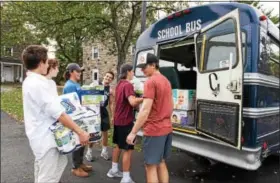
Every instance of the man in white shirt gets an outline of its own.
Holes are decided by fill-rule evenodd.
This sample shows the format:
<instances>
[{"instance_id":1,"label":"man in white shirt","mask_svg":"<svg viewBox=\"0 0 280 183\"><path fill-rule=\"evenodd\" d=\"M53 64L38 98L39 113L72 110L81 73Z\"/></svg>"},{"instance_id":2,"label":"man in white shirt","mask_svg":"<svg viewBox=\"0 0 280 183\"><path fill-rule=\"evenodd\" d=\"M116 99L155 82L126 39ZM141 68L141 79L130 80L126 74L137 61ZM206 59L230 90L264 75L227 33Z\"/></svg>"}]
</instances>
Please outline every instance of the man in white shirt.
<instances>
[{"instance_id":1,"label":"man in white shirt","mask_svg":"<svg viewBox=\"0 0 280 183\"><path fill-rule=\"evenodd\" d=\"M26 68L28 71L27 76L23 83L23 104L25 128L28 139L35 158L34 171L35 183L55 183L59 182L67 163L67 157L59 154L55 141L54 136L49 128L54 122L58 120L64 125L78 134L81 144L84 145L88 144L89 134L81 129L64 111L60 105L58 100L55 99L55 96L49 93L49 88L48 79L44 76L47 72L48 65L47 56L47 49L38 45L30 45L22 52L22 59Z\"/></svg>"}]
</instances>

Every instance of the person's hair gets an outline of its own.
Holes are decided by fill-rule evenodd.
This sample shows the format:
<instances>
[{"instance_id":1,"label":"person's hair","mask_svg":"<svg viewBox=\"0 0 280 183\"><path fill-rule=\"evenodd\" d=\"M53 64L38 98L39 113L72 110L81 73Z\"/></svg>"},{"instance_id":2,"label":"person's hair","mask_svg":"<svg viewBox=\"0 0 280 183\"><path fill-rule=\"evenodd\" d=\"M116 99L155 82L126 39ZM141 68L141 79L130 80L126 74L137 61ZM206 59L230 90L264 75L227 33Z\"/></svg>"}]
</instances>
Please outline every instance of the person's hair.
<instances>
[{"instance_id":1,"label":"person's hair","mask_svg":"<svg viewBox=\"0 0 280 183\"><path fill-rule=\"evenodd\" d=\"M70 71L68 70L66 70L64 74L64 76L65 80L69 80L70 78Z\"/></svg>"},{"instance_id":2,"label":"person's hair","mask_svg":"<svg viewBox=\"0 0 280 183\"><path fill-rule=\"evenodd\" d=\"M27 47L23 50L21 57L25 67L28 70L32 70L37 69L39 65L41 62L46 63L48 55L47 57L47 54L48 50L44 47L40 45L31 45Z\"/></svg>"},{"instance_id":3,"label":"person's hair","mask_svg":"<svg viewBox=\"0 0 280 183\"><path fill-rule=\"evenodd\" d=\"M120 77L118 78L123 79L127 79L127 72L129 72L133 70L133 66L130 64L124 64L121 66L120 73Z\"/></svg>"},{"instance_id":4,"label":"person's hair","mask_svg":"<svg viewBox=\"0 0 280 183\"><path fill-rule=\"evenodd\" d=\"M116 78L115 77L115 75L113 71L108 71L104 74L106 75L107 73L112 75L114 77L112 79Z\"/></svg>"},{"instance_id":5,"label":"person's hair","mask_svg":"<svg viewBox=\"0 0 280 183\"><path fill-rule=\"evenodd\" d=\"M159 70L159 63L157 62L153 62L155 63L150 63L147 65L155 65L155 69L158 70Z\"/></svg>"},{"instance_id":6,"label":"person's hair","mask_svg":"<svg viewBox=\"0 0 280 183\"><path fill-rule=\"evenodd\" d=\"M48 59L48 64L49 66L47 70L47 74L45 75L48 75L51 69L54 69L59 66L59 61L56 59Z\"/></svg>"}]
</instances>

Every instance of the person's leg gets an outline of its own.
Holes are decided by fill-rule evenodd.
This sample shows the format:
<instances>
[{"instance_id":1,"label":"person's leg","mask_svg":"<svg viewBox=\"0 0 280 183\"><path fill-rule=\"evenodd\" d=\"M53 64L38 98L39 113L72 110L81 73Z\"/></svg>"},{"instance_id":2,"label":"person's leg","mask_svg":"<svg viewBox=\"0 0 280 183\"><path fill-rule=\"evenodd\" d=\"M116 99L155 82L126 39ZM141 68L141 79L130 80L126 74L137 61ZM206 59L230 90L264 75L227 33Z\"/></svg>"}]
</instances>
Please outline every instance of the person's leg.
<instances>
[{"instance_id":1,"label":"person's leg","mask_svg":"<svg viewBox=\"0 0 280 183\"><path fill-rule=\"evenodd\" d=\"M83 162L84 156L85 146L81 147L79 153L80 151L79 161L79 165L81 166L78 166L84 170L84 171L89 172L93 170L92 167L92 166L84 164Z\"/></svg>"},{"instance_id":2,"label":"person's leg","mask_svg":"<svg viewBox=\"0 0 280 183\"><path fill-rule=\"evenodd\" d=\"M158 173L158 167L162 160L162 158L164 153L165 139L167 139L163 136L145 136L144 138L143 145L144 159L146 171L147 181L148 183L153 182L161 182L159 181L160 179Z\"/></svg>"},{"instance_id":3,"label":"person's leg","mask_svg":"<svg viewBox=\"0 0 280 183\"><path fill-rule=\"evenodd\" d=\"M168 169L166 165L165 161L169 156L171 154L172 144L172 135L171 133L166 136L164 150L163 159L159 165L157 170L158 172L159 182L164 183L168 183L169 181L169 176Z\"/></svg>"},{"instance_id":4,"label":"person's leg","mask_svg":"<svg viewBox=\"0 0 280 183\"><path fill-rule=\"evenodd\" d=\"M161 160L163 161L157 166L157 170L158 178L160 183L168 183L169 181L169 173L166 165L165 160Z\"/></svg>"},{"instance_id":5,"label":"person's leg","mask_svg":"<svg viewBox=\"0 0 280 183\"><path fill-rule=\"evenodd\" d=\"M159 180L157 170L157 165L150 165L146 164L145 166L146 174L146 179L147 183L159 183Z\"/></svg>"},{"instance_id":6,"label":"person's leg","mask_svg":"<svg viewBox=\"0 0 280 183\"><path fill-rule=\"evenodd\" d=\"M119 159L121 152L121 151L118 145L119 141L118 135L119 135L118 127L114 127L113 138L113 142L115 145L114 149L113 147L112 160L112 168L108 171L107 176L111 178L116 177L122 177L122 173L119 170L118 165Z\"/></svg>"},{"instance_id":7,"label":"person's leg","mask_svg":"<svg viewBox=\"0 0 280 183\"><path fill-rule=\"evenodd\" d=\"M123 156L122 159L123 165L122 163L123 173L123 177L121 181L121 183L132 183L134 182L131 177L130 175L131 159L132 153L134 149L134 146L132 145L127 144L126 139L130 132L131 132L133 126L133 122L132 124L126 126L122 126L120 132L121 130L121 134L119 137L119 148L124 150Z\"/></svg>"},{"instance_id":8,"label":"person's leg","mask_svg":"<svg viewBox=\"0 0 280 183\"><path fill-rule=\"evenodd\" d=\"M37 182L38 183L55 182L59 182L62 174L66 166L65 159L61 159L61 158L65 158L60 155L56 148L53 148L48 151L44 157L39 160L37 160L36 172L37 174L35 178Z\"/></svg>"},{"instance_id":9,"label":"person's leg","mask_svg":"<svg viewBox=\"0 0 280 183\"><path fill-rule=\"evenodd\" d=\"M108 131L110 128L110 126L109 117L103 117L101 124L102 138L102 145L101 158L102 156L105 160L109 160L109 154L107 149L108 143Z\"/></svg>"},{"instance_id":10,"label":"person's leg","mask_svg":"<svg viewBox=\"0 0 280 183\"><path fill-rule=\"evenodd\" d=\"M80 167L82 162L81 161L81 151L84 149L82 148L81 148L77 150L72 153L72 164L73 162L72 171L73 175L80 177L86 177L90 175L86 172Z\"/></svg>"},{"instance_id":11,"label":"person's leg","mask_svg":"<svg viewBox=\"0 0 280 183\"><path fill-rule=\"evenodd\" d=\"M121 181L128 182L131 180L130 174L131 158L133 150L129 149L131 150L125 150L122 157L122 161L123 175L123 180Z\"/></svg>"}]
</instances>

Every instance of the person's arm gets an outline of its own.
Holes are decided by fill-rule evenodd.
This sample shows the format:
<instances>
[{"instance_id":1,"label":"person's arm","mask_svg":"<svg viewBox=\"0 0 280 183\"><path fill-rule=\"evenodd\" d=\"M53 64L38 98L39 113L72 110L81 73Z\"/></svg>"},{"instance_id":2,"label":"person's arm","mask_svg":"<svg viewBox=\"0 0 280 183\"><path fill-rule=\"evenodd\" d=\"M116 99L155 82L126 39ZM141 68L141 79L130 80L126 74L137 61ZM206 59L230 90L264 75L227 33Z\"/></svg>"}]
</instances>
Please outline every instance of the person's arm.
<instances>
[{"instance_id":1,"label":"person's arm","mask_svg":"<svg viewBox=\"0 0 280 183\"><path fill-rule=\"evenodd\" d=\"M143 98L138 98L132 95L128 97L128 100L131 106L136 107L143 102Z\"/></svg>"},{"instance_id":2,"label":"person's arm","mask_svg":"<svg viewBox=\"0 0 280 183\"><path fill-rule=\"evenodd\" d=\"M130 84L127 84L124 88L124 93L126 98L128 99L129 103L132 107L136 107L141 103L143 102L143 98L139 98L135 97L135 93L134 90L133 85L129 83Z\"/></svg>"},{"instance_id":3,"label":"person's arm","mask_svg":"<svg viewBox=\"0 0 280 183\"><path fill-rule=\"evenodd\" d=\"M32 85L29 94L33 100L34 100L38 107L38 108L42 109L43 112L52 117L56 120L60 121L64 126L72 130L78 134L80 141L82 145L86 145L88 143L89 139L89 134L81 129L70 117L70 116L65 113L63 108L60 104L59 100L55 97L50 94L45 86L38 86Z\"/></svg>"},{"instance_id":4,"label":"person's arm","mask_svg":"<svg viewBox=\"0 0 280 183\"><path fill-rule=\"evenodd\" d=\"M144 98L142 106L140 109L140 111L138 115L137 114L137 118L133 128L131 132L131 133L136 135L137 133L142 127L146 121L150 113L152 107L153 101L153 99L148 98Z\"/></svg>"},{"instance_id":5,"label":"person's arm","mask_svg":"<svg viewBox=\"0 0 280 183\"><path fill-rule=\"evenodd\" d=\"M127 143L130 144L134 144L134 141L137 133L142 127L145 123L149 115L150 114L154 99L155 99L155 87L154 83L150 80L148 80L145 82L144 89L144 99L143 104L141 108L139 113L138 113L136 121L132 130L128 136L127 139Z\"/></svg>"}]
</instances>

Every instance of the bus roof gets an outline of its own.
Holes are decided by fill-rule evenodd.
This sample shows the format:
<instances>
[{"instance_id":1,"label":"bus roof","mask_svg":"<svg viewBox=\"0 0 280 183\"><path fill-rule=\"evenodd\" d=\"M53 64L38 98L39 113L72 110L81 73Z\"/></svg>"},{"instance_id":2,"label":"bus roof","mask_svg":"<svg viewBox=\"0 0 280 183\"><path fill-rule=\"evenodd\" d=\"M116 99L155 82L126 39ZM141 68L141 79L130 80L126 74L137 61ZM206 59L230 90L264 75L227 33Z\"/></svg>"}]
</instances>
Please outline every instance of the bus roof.
<instances>
[{"instance_id":1,"label":"bus roof","mask_svg":"<svg viewBox=\"0 0 280 183\"><path fill-rule=\"evenodd\" d=\"M148 48L160 42L168 40L175 39L186 36L199 29L204 27L214 21L237 8L239 9L240 13L240 22L241 26L249 24L259 24L260 22L259 18L262 14L255 8L249 5L240 3L214 3L205 5L192 7L184 10L179 11L168 16L158 21L153 24L142 33L138 39L136 45L136 49L143 49ZM269 19L269 24L273 23ZM274 24L272 27L276 27ZM272 32L275 32L274 28Z\"/></svg>"}]
</instances>

